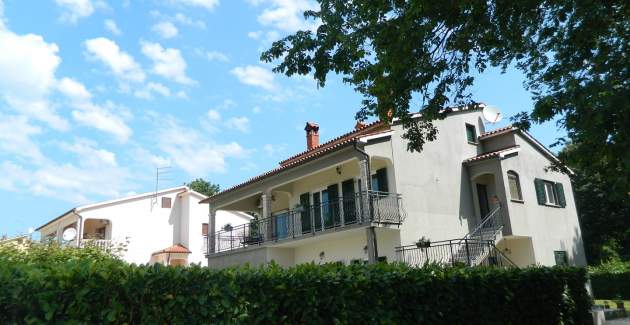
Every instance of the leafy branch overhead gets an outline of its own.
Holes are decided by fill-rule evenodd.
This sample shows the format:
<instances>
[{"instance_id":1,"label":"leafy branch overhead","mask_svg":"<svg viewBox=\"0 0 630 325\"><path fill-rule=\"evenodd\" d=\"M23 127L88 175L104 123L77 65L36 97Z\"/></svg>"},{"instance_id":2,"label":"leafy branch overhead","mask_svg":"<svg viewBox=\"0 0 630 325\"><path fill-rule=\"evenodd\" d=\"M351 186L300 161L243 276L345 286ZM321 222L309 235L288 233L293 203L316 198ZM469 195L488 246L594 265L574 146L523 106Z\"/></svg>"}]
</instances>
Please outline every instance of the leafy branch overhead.
<instances>
[{"instance_id":1,"label":"leafy branch overhead","mask_svg":"<svg viewBox=\"0 0 630 325\"><path fill-rule=\"evenodd\" d=\"M433 121L444 117L444 107L475 104L469 90L474 81L473 75L484 71L490 66L504 69L513 64L526 75L524 86L531 91L535 104L533 110L516 115L516 124L525 127L559 117L559 125L567 130L569 141L580 143L582 154L593 159L586 165L609 170L608 178L621 171L620 193L627 193L630 158L626 151L630 146L630 105L628 100L630 73L629 47L630 41L630 3L626 1L502 1L498 0L474 1L367 0L361 1L319 0L320 10L305 12L305 17L321 22L316 31L299 31L276 42L260 56L265 62L280 61L273 71L291 76L312 74L320 86L325 86L329 72L339 74L363 96L362 106L356 115L359 120L375 115L386 122L398 117L404 125L409 150L421 150L426 141L435 140L437 133ZM409 111L422 111L421 119L412 120Z\"/></svg>"},{"instance_id":2,"label":"leafy branch overhead","mask_svg":"<svg viewBox=\"0 0 630 325\"><path fill-rule=\"evenodd\" d=\"M198 178L187 184L185 185L197 192L207 196L211 196L219 192L220 188L218 184L214 184L207 181L202 178Z\"/></svg>"}]
</instances>

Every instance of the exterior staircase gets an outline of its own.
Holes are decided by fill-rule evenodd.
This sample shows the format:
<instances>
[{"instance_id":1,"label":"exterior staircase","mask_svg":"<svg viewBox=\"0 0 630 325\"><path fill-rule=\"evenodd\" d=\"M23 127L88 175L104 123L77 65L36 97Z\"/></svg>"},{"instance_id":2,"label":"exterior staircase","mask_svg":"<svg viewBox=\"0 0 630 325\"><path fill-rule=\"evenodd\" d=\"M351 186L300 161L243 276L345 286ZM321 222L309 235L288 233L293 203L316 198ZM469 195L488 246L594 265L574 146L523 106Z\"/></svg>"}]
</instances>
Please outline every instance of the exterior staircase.
<instances>
[{"instance_id":1,"label":"exterior staircase","mask_svg":"<svg viewBox=\"0 0 630 325\"><path fill-rule=\"evenodd\" d=\"M416 266L421 266L428 263L434 263L446 265L454 265L463 264L468 266L489 265L494 265L512 267L516 266L513 262L497 249L495 245L502 239L502 233L503 225L502 220L501 207L498 206L487 214L477 226L469 233L461 239L456 239L434 242L424 247L415 245L402 246L397 248L398 259L404 263Z\"/></svg>"}]
</instances>

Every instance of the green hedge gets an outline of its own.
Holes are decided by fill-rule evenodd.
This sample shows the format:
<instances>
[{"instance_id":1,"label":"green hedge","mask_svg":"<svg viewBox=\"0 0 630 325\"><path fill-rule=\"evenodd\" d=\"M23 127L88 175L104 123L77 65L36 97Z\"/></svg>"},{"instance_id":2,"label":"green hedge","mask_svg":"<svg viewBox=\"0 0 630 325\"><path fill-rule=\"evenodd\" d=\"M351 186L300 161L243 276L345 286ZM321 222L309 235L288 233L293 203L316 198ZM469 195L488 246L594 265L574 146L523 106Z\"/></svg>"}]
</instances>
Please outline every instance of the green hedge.
<instances>
[{"instance_id":1,"label":"green hedge","mask_svg":"<svg viewBox=\"0 0 630 325\"><path fill-rule=\"evenodd\" d=\"M333 264L320 266L309 264L287 269L276 266L215 270L195 266L186 268L174 267L128 265L115 260L94 262L85 260L72 260L43 266L32 263L0 263L0 323L126 323L141 324L255 323L328 324L332 323L437 324L580 324L588 321L589 298L584 290L585 270L570 268L531 268L527 269L467 268L444 269L436 267L417 269L391 264L341 266Z\"/></svg>"},{"instance_id":2,"label":"green hedge","mask_svg":"<svg viewBox=\"0 0 630 325\"><path fill-rule=\"evenodd\" d=\"M610 299L621 298L625 300L630 300L630 261L609 261L609 262L596 266L589 267L589 276L591 280L591 286L593 290L593 296L598 299Z\"/></svg>"}]
</instances>

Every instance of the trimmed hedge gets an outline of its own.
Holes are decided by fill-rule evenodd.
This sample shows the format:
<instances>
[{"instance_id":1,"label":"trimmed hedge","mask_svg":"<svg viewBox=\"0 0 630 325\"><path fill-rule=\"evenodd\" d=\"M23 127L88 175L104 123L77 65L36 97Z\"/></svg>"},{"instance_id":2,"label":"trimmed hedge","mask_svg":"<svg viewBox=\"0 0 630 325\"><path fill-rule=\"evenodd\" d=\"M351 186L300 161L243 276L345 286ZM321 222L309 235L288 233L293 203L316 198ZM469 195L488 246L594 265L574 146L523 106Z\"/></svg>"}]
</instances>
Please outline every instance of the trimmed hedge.
<instances>
[{"instance_id":1,"label":"trimmed hedge","mask_svg":"<svg viewBox=\"0 0 630 325\"><path fill-rule=\"evenodd\" d=\"M176 267L127 265L118 261L100 261L75 260L42 266L31 263L0 263L0 323L124 323L141 324L256 323L327 324L331 323L434 324L581 324L589 322L590 300L584 288L586 270L573 268L542 268L514 269L484 268L441 268L432 266L421 269L392 264L342 266L336 264L318 265L308 264L286 269L274 265L258 268L247 267L216 270L195 266L186 268Z\"/></svg>"},{"instance_id":2,"label":"trimmed hedge","mask_svg":"<svg viewBox=\"0 0 630 325\"><path fill-rule=\"evenodd\" d=\"M630 300L630 272L623 273L590 273L591 285L593 292L593 296L599 299L610 299L621 298L624 300Z\"/></svg>"}]
</instances>

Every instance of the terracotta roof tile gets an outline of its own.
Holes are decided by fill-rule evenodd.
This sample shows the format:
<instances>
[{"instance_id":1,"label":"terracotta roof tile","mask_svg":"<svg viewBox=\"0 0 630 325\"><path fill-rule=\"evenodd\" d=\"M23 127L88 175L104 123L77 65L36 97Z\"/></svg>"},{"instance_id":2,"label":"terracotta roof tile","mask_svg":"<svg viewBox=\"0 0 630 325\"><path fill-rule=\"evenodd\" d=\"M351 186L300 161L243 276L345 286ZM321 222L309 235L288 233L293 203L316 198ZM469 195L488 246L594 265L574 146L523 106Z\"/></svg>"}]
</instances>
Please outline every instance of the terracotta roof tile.
<instances>
[{"instance_id":1,"label":"terracotta roof tile","mask_svg":"<svg viewBox=\"0 0 630 325\"><path fill-rule=\"evenodd\" d=\"M152 255L166 254L169 253L183 253L188 254L192 252L189 249L184 246L180 244L177 244L172 246L156 252L152 253Z\"/></svg>"},{"instance_id":2,"label":"terracotta roof tile","mask_svg":"<svg viewBox=\"0 0 630 325\"><path fill-rule=\"evenodd\" d=\"M510 132L518 129L517 128L510 125L508 126L504 127L498 129L483 133L479 136L479 140L481 140L494 136L501 134Z\"/></svg>"},{"instance_id":3,"label":"terracotta roof tile","mask_svg":"<svg viewBox=\"0 0 630 325\"><path fill-rule=\"evenodd\" d=\"M509 147L505 148L494 151L481 154L464 160L464 163L469 163L483 160L500 156L500 154L513 149L519 148L519 145Z\"/></svg>"}]
</instances>

